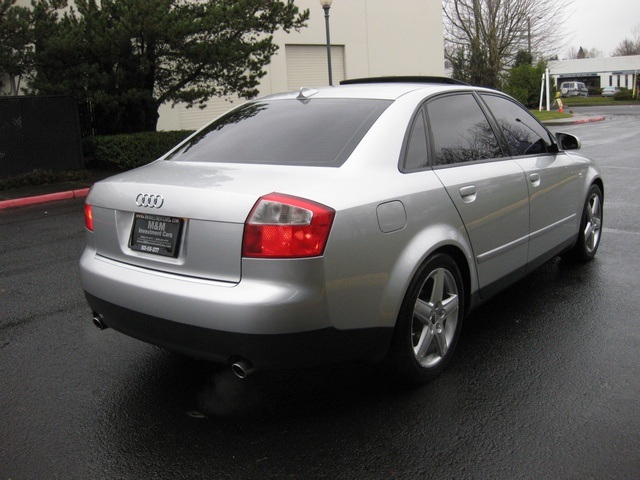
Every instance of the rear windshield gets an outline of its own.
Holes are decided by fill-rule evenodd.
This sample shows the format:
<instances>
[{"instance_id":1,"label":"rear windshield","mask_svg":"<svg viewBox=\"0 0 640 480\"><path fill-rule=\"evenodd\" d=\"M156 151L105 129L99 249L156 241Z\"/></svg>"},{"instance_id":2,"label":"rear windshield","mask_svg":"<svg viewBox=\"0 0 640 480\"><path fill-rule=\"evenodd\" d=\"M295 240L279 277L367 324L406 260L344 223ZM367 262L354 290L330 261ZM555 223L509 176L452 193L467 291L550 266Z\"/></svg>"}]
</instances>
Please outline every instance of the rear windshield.
<instances>
[{"instance_id":1,"label":"rear windshield","mask_svg":"<svg viewBox=\"0 0 640 480\"><path fill-rule=\"evenodd\" d=\"M337 167L344 163L369 129L391 102L383 100L343 99L324 99L300 100L282 100L249 102L231 111L208 126L169 156L167 160L197 162L320 166Z\"/></svg>"}]
</instances>

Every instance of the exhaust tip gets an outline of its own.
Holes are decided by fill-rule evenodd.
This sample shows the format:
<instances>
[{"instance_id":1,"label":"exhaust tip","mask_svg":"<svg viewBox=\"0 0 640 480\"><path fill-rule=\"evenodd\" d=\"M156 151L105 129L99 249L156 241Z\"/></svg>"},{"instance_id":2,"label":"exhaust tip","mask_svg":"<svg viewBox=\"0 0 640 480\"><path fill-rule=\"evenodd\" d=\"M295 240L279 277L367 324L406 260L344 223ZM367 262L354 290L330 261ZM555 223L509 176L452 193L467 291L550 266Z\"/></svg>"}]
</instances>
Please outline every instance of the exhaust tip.
<instances>
[{"instance_id":1,"label":"exhaust tip","mask_svg":"<svg viewBox=\"0 0 640 480\"><path fill-rule=\"evenodd\" d=\"M242 379L246 379L250 375L255 372L255 368L253 366L249 361L245 360L239 360L231 365L231 370L238 378Z\"/></svg>"},{"instance_id":2,"label":"exhaust tip","mask_svg":"<svg viewBox=\"0 0 640 480\"><path fill-rule=\"evenodd\" d=\"M100 330L104 330L108 328L108 326L104 323L102 315L99 314L94 312L92 321L95 326Z\"/></svg>"}]
</instances>

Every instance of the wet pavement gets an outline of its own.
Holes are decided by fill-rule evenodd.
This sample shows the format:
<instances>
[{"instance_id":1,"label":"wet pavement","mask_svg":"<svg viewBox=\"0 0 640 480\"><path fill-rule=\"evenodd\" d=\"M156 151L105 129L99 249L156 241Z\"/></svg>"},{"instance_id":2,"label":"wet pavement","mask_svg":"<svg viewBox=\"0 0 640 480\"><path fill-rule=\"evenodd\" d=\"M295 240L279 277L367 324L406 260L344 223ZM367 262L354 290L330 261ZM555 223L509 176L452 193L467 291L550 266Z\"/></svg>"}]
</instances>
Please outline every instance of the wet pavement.
<instances>
[{"instance_id":1,"label":"wet pavement","mask_svg":"<svg viewBox=\"0 0 640 480\"><path fill-rule=\"evenodd\" d=\"M94 329L79 284L77 263L84 241L82 198L0 211L0 479L81 478L292 478L363 479L412 478L559 478L636 479L640 477L640 284L640 210L635 199L640 176L640 108L595 111L608 119L592 124L560 127L581 137L584 154L597 159L605 175L605 227L597 260L583 266L555 259L481 307L466 322L456 356L447 371L433 383L417 388L405 387L379 366L353 364L320 369L257 373L243 382L224 369L166 352L109 330Z\"/></svg>"}]
</instances>

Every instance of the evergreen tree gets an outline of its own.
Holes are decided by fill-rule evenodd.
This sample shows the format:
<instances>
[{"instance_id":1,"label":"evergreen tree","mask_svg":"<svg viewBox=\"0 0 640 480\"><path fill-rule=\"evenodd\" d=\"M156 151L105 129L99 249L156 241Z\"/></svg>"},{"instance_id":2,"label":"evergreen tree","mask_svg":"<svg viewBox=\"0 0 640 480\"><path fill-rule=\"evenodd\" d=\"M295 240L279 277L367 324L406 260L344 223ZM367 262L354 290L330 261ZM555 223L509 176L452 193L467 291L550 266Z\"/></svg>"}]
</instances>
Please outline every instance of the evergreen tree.
<instances>
[{"instance_id":1,"label":"evergreen tree","mask_svg":"<svg viewBox=\"0 0 640 480\"><path fill-rule=\"evenodd\" d=\"M504 91L518 100L523 104L529 108L533 108L539 105L541 81L542 76L545 72L546 66L543 62L535 66L528 63L523 63L512 68L507 73L504 87Z\"/></svg>"},{"instance_id":2,"label":"evergreen tree","mask_svg":"<svg viewBox=\"0 0 640 480\"><path fill-rule=\"evenodd\" d=\"M166 102L185 102L189 105L202 105L213 97L235 93L244 98L256 96L259 80L265 73L263 69L277 49L271 34L281 28L287 31L304 27L309 11L300 12L292 0L281 1L271 0L76 0L74 8L54 19L51 15L53 0L36 0L34 4L35 60L35 73L28 84L31 92L39 94L72 94L81 102L88 101L92 108L96 133L125 133L156 130L159 106Z\"/></svg>"}]
</instances>

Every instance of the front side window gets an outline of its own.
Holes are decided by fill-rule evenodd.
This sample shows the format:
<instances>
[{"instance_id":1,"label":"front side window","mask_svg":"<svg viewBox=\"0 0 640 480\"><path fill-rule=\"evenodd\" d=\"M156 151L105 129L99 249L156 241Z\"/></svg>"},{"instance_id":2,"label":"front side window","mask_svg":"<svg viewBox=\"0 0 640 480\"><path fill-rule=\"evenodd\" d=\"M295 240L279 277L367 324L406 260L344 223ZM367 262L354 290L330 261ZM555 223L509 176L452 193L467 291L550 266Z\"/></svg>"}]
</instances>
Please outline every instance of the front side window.
<instances>
[{"instance_id":1,"label":"front side window","mask_svg":"<svg viewBox=\"0 0 640 480\"><path fill-rule=\"evenodd\" d=\"M237 163L337 167L344 163L367 132L391 102L380 100L350 99L316 99L306 100L289 99L281 100L249 102L231 111L208 126L167 157L165 160L218 163Z\"/></svg>"},{"instance_id":2,"label":"front side window","mask_svg":"<svg viewBox=\"0 0 640 480\"><path fill-rule=\"evenodd\" d=\"M429 125L432 134L434 149L434 165L447 165L495 158L503 156L499 143L487 119L473 95L469 93L439 97L429 102L427 106Z\"/></svg>"},{"instance_id":3,"label":"front side window","mask_svg":"<svg viewBox=\"0 0 640 480\"><path fill-rule=\"evenodd\" d=\"M543 154L548 152L553 143L549 133L531 114L515 103L506 98L489 94L482 94L481 96L492 112L509 146L512 155L516 156L523 155Z\"/></svg>"}]
</instances>

